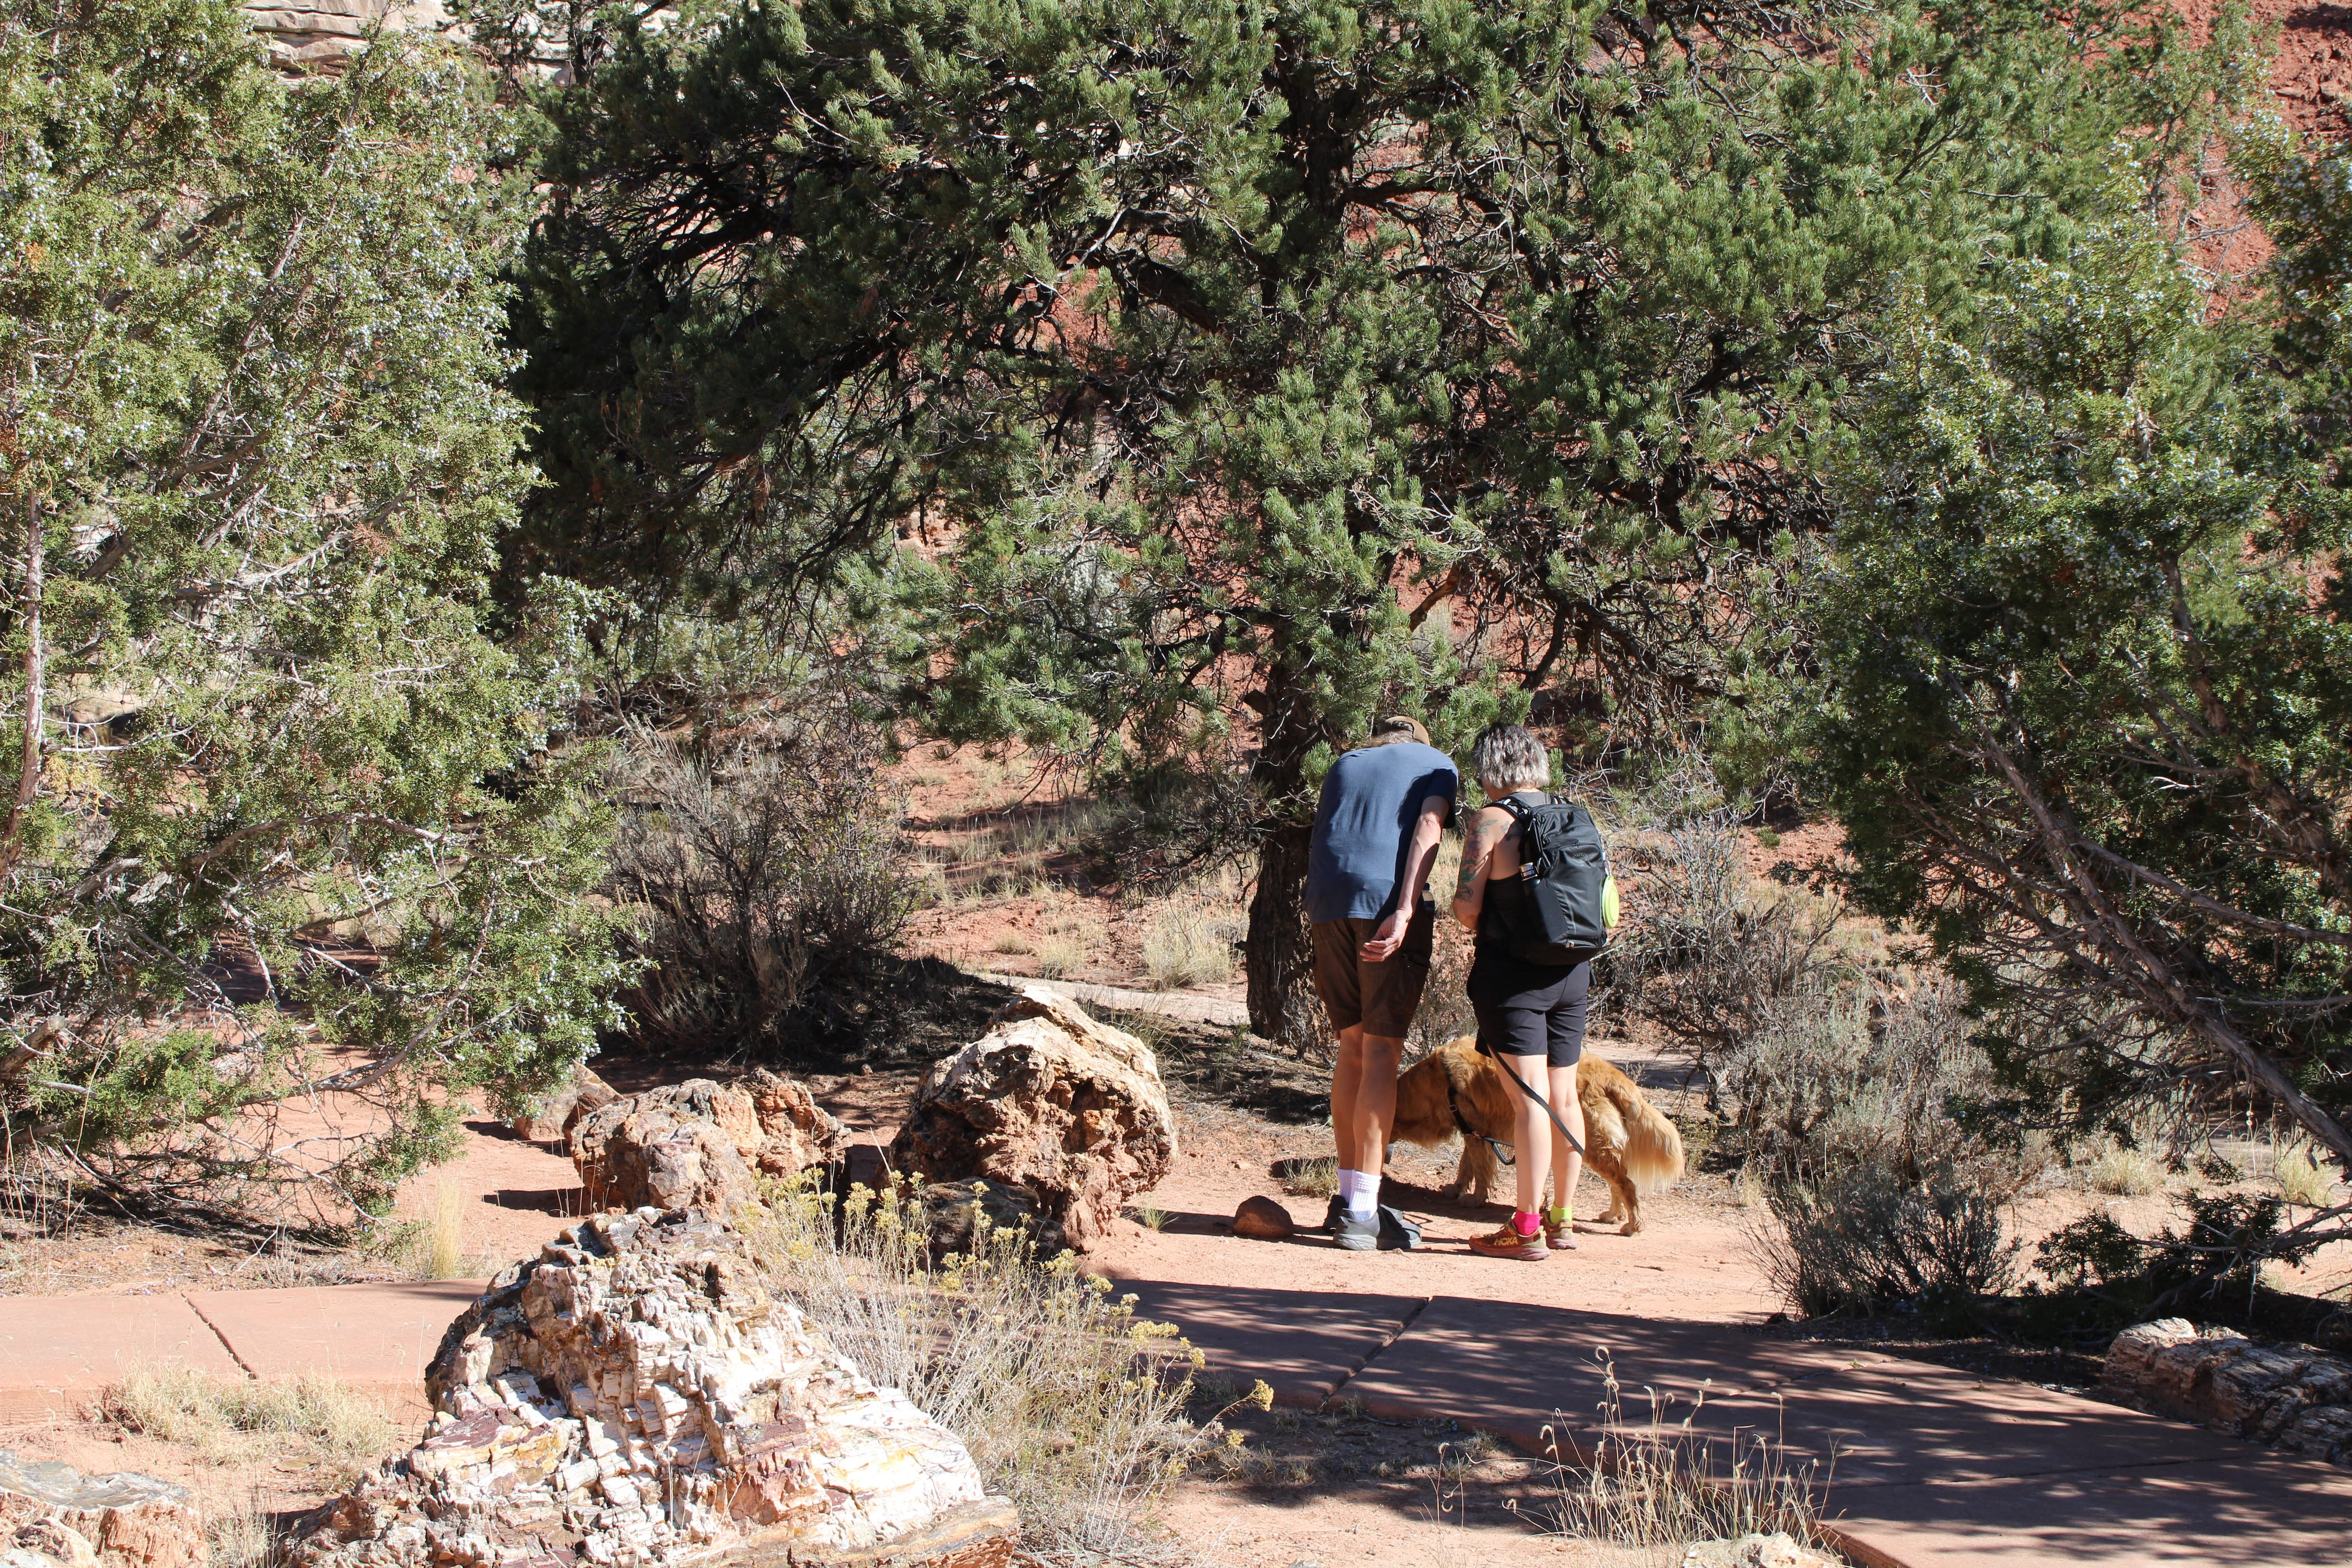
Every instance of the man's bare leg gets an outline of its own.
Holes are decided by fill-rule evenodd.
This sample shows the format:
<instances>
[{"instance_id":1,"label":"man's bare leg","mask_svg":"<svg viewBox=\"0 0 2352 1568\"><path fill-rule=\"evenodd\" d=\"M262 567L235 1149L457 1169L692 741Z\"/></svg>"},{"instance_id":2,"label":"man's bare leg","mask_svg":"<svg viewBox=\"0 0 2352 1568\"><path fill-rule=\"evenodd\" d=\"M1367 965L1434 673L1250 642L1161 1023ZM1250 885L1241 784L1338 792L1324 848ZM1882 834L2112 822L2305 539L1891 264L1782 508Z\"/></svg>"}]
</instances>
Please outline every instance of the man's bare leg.
<instances>
[{"instance_id":1,"label":"man's bare leg","mask_svg":"<svg viewBox=\"0 0 2352 1568\"><path fill-rule=\"evenodd\" d=\"M1363 1173L1371 1183L1375 1195L1383 1168L1390 1132L1395 1118L1397 1081L1404 1043L1402 1039L1362 1034L1359 1048L1360 1078L1353 1101L1354 1121L1353 1147L1359 1163L1350 1167Z\"/></svg>"},{"instance_id":2,"label":"man's bare leg","mask_svg":"<svg viewBox=\"0 0 2352 1568\"><path fill-rule=\"evenodd\" d=\"M1357 1108L1361 1074L1363 1033L1360 1024L1339 1032L1339 1052L1334 1066L1330 1098L1332 1127L1335 1138L1338 1170L1355 1171Z\"/></svg>"}]
</instances>

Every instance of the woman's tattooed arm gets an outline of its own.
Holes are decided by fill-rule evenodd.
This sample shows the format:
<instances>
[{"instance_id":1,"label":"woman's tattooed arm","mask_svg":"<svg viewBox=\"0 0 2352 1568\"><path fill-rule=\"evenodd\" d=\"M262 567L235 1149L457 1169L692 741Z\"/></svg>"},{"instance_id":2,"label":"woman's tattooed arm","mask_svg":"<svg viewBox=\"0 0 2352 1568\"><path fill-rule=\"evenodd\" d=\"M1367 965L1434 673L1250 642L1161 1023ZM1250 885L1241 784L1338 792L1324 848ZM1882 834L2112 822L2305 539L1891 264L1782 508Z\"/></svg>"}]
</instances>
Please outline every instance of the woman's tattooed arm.
<instances>
[{"instance_id":1,"label":"woman's tattooed arm","mask_svg":"<svg viewBox=\"0 0 2352 1568\"><path fill-rule=\"evenodd\" d=\"M1490 807L1478 811L1467 826L1452 910L1456 921L1466 929L1475 931L1483 901L1486 870L1492 853L1510 829L1511 818L1507 813Z\"/></svg>"}]
</instances>

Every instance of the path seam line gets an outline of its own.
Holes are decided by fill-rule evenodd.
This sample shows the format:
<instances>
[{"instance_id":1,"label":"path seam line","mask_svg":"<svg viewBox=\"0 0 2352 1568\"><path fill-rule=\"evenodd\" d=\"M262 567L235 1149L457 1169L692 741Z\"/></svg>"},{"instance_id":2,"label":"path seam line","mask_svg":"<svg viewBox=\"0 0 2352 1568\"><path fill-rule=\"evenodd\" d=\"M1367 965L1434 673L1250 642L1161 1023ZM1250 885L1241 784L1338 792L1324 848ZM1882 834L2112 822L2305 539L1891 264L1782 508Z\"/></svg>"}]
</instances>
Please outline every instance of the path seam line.
<instances>
[{"instance_id":1,"label":"path seam line","mask_svg":"<svg viewBox=\"0 0 2352 1568\"><path fill-rule=\"evenodd\" d=\"M245 1371L249 1378L259 1381L258 1373L241 1355L220 1327L197 1305L193 1297L182 1296L182 1300L207 1328L213 1331L226 1352L241 1370Z\"/></svg>"},{"instance_id":2,"label":"path seam line","mask_svg":"<svg viewBox=\"0 0 2352 1568\"><path fill-rule=\"evenodd\" d=\"M1405 1334L1424 1310L1433 1303L1434 1295L1422 1298L1403 1317L1395 1331L1371 1350L1335 1384L1318 1406L1318 1410L1327 1409L1336 1402L1348 1384L1359 1376L1383 1352Z\"/></svg>"}]
</instances>

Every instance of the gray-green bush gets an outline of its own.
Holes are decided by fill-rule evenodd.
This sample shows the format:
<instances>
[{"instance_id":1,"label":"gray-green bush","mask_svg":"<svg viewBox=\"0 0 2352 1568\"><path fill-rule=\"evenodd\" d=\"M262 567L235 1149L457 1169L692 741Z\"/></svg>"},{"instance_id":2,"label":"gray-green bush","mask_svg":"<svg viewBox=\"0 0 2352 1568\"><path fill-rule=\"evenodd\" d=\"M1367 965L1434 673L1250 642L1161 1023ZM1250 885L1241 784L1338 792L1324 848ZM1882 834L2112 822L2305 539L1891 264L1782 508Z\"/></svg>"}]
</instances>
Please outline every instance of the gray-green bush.
<instances>
[{"instance_id":1,"label":"gray-green bush","mask_svg":"<svg viewBox=\"0 0 2352 1568\"><path fill-rule=\"evenodd\" d=\"M1767 1189L1771 1223L1750 1230L1755 1252L1775 1287L1809 1316L1843 1310L1869 1311L1921 1298L1969 1296L2000 1292L2013 1283L2019 1242L2004 1234L1997 1195L1972 1173L1943 1165L1915 1177L1886 1167L1864 1165L1817 1181L1788 1180Z\"/></svg>"},{"instance_id":2,"label":"gray-green bush","mask_svg":"<svg viewBox=\"0 0 2352 1568\"><path fill-rule=\"evenodd\" d=\"M877 778L884 749L879 733L844 716L818 714L781 729L698 748L656 736L635 736L624 768L634 819L615 845L610 889L633 920L631 943L648 966L627 1002L638 1035L665 1047L772 1056L860 1034L889 1002L884 966L918 898L912 847Z\"/></svg>"}]
</instances>

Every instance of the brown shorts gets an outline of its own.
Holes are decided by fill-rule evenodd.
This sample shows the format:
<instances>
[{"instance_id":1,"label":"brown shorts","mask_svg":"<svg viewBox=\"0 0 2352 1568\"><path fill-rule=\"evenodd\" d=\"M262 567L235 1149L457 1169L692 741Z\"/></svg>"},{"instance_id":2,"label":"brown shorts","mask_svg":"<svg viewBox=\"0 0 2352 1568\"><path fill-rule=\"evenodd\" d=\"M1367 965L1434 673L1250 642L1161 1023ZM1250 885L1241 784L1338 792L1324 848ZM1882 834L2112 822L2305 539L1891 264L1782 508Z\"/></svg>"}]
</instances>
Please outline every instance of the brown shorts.
<instances>
[{"instance_id":1,"label":"brown shorts","mask_svg":"<svg viewBox=\"0 0 2352 1568\"><path fill-rule=\"evenodd\" d=\"M1400 1039L1406 1037L1425 988L1432 958L1435 913L1433 904L1423 904L1410 921L1402 946L1385 963L1366 963L1359 955L1360 945L1373 935L1381 922L1374 919L1345 919L1314 923L1310 929L1314 952L1313 983L1335 1033L1360 1025L1368 1035Z\"/></svg>"}]
</instances>

